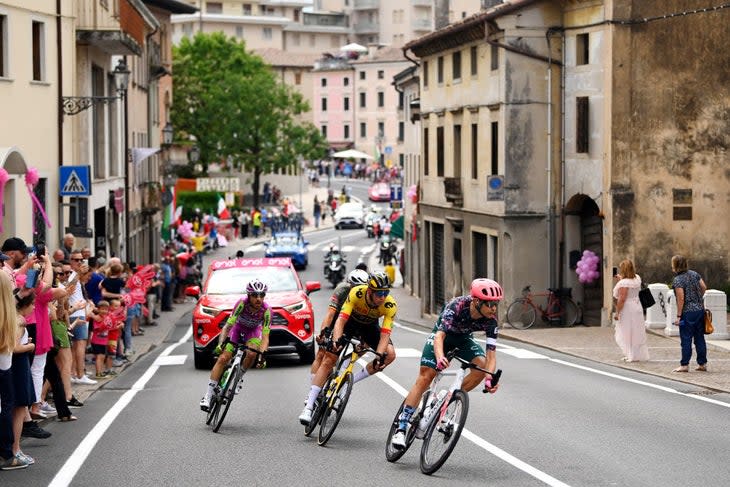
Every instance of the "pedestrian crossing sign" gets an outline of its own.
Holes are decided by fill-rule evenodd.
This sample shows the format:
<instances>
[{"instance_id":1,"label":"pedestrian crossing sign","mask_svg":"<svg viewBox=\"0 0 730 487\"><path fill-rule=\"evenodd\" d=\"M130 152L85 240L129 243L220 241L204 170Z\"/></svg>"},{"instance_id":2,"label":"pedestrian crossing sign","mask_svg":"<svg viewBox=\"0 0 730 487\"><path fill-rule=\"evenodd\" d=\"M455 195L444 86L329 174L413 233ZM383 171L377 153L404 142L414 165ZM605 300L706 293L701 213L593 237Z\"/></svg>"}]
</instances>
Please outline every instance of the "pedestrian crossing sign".
<instances>
[{"instance_id":1,"label":"pedestrian crossing sign","mask_svg":"<svg viewBox=\"0 0 730 487\"><path fill-rule=\"evenodd\" d=\"M90 166L59 166L59 192L60 196L90 196L91 192Z\"/></svg>"}]
</instances>

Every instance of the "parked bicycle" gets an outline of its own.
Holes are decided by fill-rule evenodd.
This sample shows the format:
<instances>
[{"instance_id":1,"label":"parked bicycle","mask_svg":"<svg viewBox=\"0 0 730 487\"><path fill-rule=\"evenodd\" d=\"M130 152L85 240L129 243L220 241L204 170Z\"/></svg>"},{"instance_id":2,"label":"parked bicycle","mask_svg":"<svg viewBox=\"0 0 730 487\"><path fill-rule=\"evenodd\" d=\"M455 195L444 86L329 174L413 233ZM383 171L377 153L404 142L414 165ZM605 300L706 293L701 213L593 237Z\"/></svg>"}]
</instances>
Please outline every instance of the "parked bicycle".
<instances>
[{"instance_id":1,"label":"parked bicycle","mask_svg":"<svg viewBox=\"0 0 730 487\"><path fill-rule=\"evenodd\" d=\"M362 346L359 340L352 338L346 338L347 342L340 352L336 366L317 397L310 422L305 427L305 435L309 436L319 423L318 445L323 446L329 441L341 419L348 402L353 385L353 369L355 363L361 355L370 352L385 360L387 353L379 354L371 348ZM350 345L353 349L348 352Z\"/></svg>"},{"instance_id":2,"label":"parked bicycle","mask_svg":"<svg viewBox=\"0 0 730 487\"><path fill-rule=\"evenodd\" d=\"M235 395L240 393L242 386L242 378L246 371L243 368L242 363L246 355L246 351L254 352L260 359L263 353L242 343L236 346L236 352L228 367L223 373L219 382L214 391L206 419L206 424L212 426L214 432L218 432L221 426Z\"/></svg>"},{"instance_id":3,"label":"parked bicycle","mask_svg":"<svg viewBox=\"0 0 730 487\"><path fill-rule=\"evenodd\" d=\"M420 454L420 469L424 474L431 475L443 465L455 448L467 419L469 404L467 392L461 389L467 369L475 369L486 373L491 379L491 387L497 386L503 371L499 369L493 373L479 367L457 356L458 349L454 349L447 354L448 361L455 359L461 363L459 370L454 371L440 370L429 388L423 394L416 410L410 418L406 431L406 448L397 448L392 445L392 438L399 428L399 419L404 407L405 402L402 403L393 420L386 443L386 459L390 462L395 462L403 456L416 438L422 439L423 443ZM448 389L439 388L439 383L443 376L455 376ZM482 393L488 393L486 385Z\"/></svg>"},{"instance_id":4,"label":"parked bicycle","mask_svg":"<svg viewBox=\"0 0 730 487\"><path fill-rule=\"evenodd\" d=\"M515 300L507 309L506 320L514 329L527 329L534 325L539 310L543 322L558 323L568 327L574 326L579 316L579 309L570 296L571 288L548 289L547 292L533 293L529 284L522 291L522 297ZM545 308L534 301L538 297L547 297L547 302Z\"/></svg>"}]
</instances>

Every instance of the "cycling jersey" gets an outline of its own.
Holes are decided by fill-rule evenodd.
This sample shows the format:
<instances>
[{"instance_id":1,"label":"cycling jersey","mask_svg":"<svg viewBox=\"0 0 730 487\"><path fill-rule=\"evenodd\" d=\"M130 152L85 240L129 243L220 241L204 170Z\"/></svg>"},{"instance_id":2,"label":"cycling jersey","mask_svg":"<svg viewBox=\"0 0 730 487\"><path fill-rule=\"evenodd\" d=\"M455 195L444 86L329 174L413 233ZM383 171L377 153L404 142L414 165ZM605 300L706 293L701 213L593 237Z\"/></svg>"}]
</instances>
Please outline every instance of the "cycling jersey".
<instances>
[{"instance_id":1,"label":"cycling jersey","mask_svg":"<svg viewBox=\"0 0 730 487\"><path fill-rule=\"evenodd\" d=\"M239 343L239 337L243 335L245 340L258 336L259 337L263 334L268 334L270 330L271 312L271 306L264 302L259 310L253 311L248 305L248 297L246 296L238 301L234 307L232 312L227 321L227 324L232 325L229 335L229 340L234 343Z\"/></svg>"},{"instance_id":2,"label":"cycling jersey","mask_svg":"<svg viewBox=\"0 0 730 487\"><path fill-rule=\"evenodd\" d=\"M482 317L475 319L470 316L470 305L473 299L472 297L467 295L454 298L445 306L436 323L433 332L442 331L449 335L453 334L460 335L470 335L475 331L484 331L486 334L486 341L487 349L496 350L496 341L498 337L498 324L495 319Z\"/></svg>"},{"instance_id":3,"label":"cycling jersey","mask_svg":"<svg viewBox=\"0 0 730 487\"><path fill-rule=\"evenodd\" d=\"M391 295L387 296L383 304L377 307L370 306L367 302L366 293L368 285L359 285L353 287L350 291L347 298L340 311L340 315L344 315L347 321L351 320L363 325L377 323L380 317L384 317L380 329L381 333L391 333L393 324L393 320L397 311L397 304Z\"/></svg>"}]
</instances>

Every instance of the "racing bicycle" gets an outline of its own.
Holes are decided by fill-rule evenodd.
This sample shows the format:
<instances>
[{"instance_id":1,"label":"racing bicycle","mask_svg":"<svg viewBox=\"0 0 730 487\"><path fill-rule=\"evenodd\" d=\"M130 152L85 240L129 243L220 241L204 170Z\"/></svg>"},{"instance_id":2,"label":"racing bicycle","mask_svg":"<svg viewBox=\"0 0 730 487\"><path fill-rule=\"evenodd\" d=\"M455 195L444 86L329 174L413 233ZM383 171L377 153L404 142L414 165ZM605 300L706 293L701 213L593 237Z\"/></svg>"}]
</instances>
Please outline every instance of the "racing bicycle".
<instances>
[{"instance_id":1,"label":"racing bicycle","mask_svg":"<svg viewBox=\"0 0 730 487\"><path fill-rule=\"evenodd\" d=\"M317 397L312 414L312 418L309 424L305 426L305 435L309 436L319 423L318 444L323 447L329 440L337 427L347 405L353 385L353 369L355 363L361 355L369 352L378 356L380 360L385 361L387 353L379 354L371 348L363 346L359 340L352 338L344 337L346 342L340 353L336 366ZM348 348L352 345L352 350L348 354Z\"/></svg>"},{"instance_id":2,"label":"racing bicycle","mask_svg":"<svg viewBox=\"0 0 730 487\"><path fill-rule=\"evenodd\" d=\"M260 359L263 354L259 351L244 344L237 344L235 355L221 377L218 386L215 387L206 419L206 425L212 425L213 432L218 432L221 426L235 395L239 393L242 387L241 381L246 371L243 368L243 361L246 355L246 351L253 351Z\"/></svg>"},{"instance_id":3,"label":"racing bicycle","mask_svg":"<svg viewBox=\"0 0 730 487\"><path fill-rule=\"evenodd\" d=\"M390 462L395 462L403 456L416 438L423 440L420 456L420 469L424 474L431 475L441 467L451 454L459 439L467 418L469 402L467 393L461 387L467 369L474 369L487 373L491 378L492 387L498 384L502 373L501 368L493 373L479 367L457 356L458 348L446 354L449 361L456 359L461 363L459 370L455 371L440 370L429 387L422 396L418 406L409 420L406 432L406 445L403 449L394 447L391 442L399 426L399 418L405 405L405 401L401 404L390 428L386 445L386 459ZM454 375L454 379L448 389L438 388L440 380L447 375ZM485 384L483 392L488 392Z\"/></svg>"}]
</instances>

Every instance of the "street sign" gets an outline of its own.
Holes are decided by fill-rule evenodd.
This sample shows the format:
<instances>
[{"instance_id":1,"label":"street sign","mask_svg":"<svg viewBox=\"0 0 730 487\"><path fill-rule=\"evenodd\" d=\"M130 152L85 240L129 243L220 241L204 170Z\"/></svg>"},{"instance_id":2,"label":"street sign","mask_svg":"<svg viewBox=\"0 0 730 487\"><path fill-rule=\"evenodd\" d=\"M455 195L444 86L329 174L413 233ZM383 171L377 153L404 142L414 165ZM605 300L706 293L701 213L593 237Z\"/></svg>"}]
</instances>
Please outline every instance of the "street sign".
<instances>
[{"instance_id":1,"label":"street sign","mask_svg":"<svg viewBox=\"0 0 730 487\"><path fill-rule=\"evenodd\" d=\"M392 146L387 146L384 148L384 152L387 156L388 155L392 154L393 150Z\"/></svg>"},{"instance_id":2,"label":"street sign","mask_svg":"<svg viewBox=\"0 0 730 487\"><path fill-rule=\"evenodd\" d=\"M498 175L491 175L487 177L487 201L504 201L504 176Z\"/></svg>"},{"instance_id":3,"label":"street sign","mask_svg":"<svg viewBox=\"0 0 730 487\"><path fill-rule=\"evenodd\" d=\"M59 166L59 192L60 196L91 196L90 166Z\"/></svg>"},{"instance_id":4,"label":"street sign","mask_svg":"<svg viewBox=\"0 0 730 487\"><path fill-rule=\"evenodd\" d=\"M393 201L401 201L402 199L402 185L396 184L392 184L390 187L390 200Z\"/></svg>"}]
</instances>

